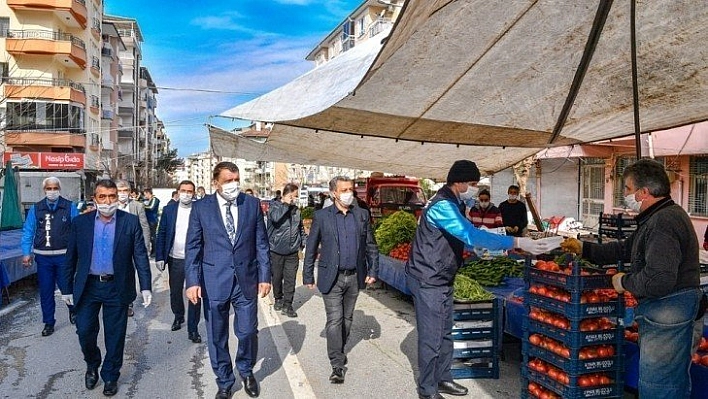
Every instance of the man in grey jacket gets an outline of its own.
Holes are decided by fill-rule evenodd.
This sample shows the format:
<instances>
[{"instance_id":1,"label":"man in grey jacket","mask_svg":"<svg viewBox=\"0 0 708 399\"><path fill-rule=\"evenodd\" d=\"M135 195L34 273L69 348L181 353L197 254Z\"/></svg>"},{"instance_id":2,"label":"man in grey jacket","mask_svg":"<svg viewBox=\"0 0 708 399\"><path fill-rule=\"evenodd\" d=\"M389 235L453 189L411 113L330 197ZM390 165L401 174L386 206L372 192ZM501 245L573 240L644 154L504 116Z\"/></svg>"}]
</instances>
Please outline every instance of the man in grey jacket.
<instances>
[{"instance_id":1,"label":"man in grey jacket","mask_svg":"<svg viewBox=\"0 0 708 399\"><path fill-rule=\"evenodd\" d=\"M147 254L150 253L151 249L150 238L150 228L148 223L143 205L130 199L131 187L127 181L123 180L117 180L116 185L118 189L118 209L129 213L138 216L143 235ZM128 316L132 317L134 315L133 304L131 303L128 310Z\"/></svg>"}]
</instances>

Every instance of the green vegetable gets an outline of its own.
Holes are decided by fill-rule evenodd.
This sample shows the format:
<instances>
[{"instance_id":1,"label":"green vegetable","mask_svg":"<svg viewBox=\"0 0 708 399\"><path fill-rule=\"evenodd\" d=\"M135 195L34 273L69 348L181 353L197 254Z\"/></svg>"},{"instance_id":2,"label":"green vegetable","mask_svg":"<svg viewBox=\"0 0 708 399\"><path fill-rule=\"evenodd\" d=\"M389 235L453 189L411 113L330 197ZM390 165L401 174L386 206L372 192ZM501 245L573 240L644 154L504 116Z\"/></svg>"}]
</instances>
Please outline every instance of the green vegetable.
<instances>
[{"instance_id":1,"label":"green vegetable","mask_svg":"<svg viewBox=\"0 0 708 399\"><path fill-rule=\"evenodd\" d=\"M304 207L302 208L301 209L301 217L303 220L306 219L312 219L314 215L314 208L312 207Z\"/></svg>"},{"instance_id":2,"label":"green vegetable","mask_svg":"<svg viewBox=\"0 0 708 399\"><path fill-rule=\"evenodd\" d=\"M386 218L375 231L375 236L380 253L389 254L393 248L402 243L410 242L413 240L417 226L417 221L414 215L404 211L397 211Z\"/></svg>"},{"instance_id":3,"label":"green vegetable","mask_svg":"<svg viewBox=\"0 0 708 399\"><path fill-rule=\"evenodd\" d=\"M493 294L486 290L476 281L459 273L455 277L453 289L454 289L453 294L454 298L459 300L480 301L490 300L494 298Z\"/></svg>"},{"instance_id":4,"label":"green vegetable","mask_svg":"<svg viewBox=\"0 0 708 399\"><path fill-rule=\"evenodd\" d=\"M498 286L506 276L515 277L523 277L523 265L516 261L505 257L498 257L487 260L479 260L469 262L459 269L458 273L475 280L484 286Z\"/></svg>"}]
</instances>

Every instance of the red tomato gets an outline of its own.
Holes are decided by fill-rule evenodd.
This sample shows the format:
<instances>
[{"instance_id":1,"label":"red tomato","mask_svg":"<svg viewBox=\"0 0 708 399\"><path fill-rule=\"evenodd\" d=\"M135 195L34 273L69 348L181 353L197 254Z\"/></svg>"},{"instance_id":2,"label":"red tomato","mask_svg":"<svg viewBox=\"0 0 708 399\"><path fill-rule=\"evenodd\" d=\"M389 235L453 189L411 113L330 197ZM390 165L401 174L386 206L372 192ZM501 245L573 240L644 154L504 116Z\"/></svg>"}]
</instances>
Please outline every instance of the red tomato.
<instances>
[{"instance_id":1,"label":"red tomato","mask_svg":"<svg viewBox=\"0 0 708 399\"><path fill-rule=\"evenodd\" d=\"M701 359L701 364L704 366L708 367L708 355L703 355Z\"/></svg>"},{"instance_id":2,"label":"red tomato","mask_svg":"<svg viewBox=\"0 0 708 399\"><path fill-rule=\"evenodd\" d=\"M606 274L609 275L613 275L618 273L618 270L615 268L610 268L606 270Z\"/></svg>"},{"instance_id":3,"label":"red tomato","mask_svg":"<svg viewBox=\"0 0 708 399\"><path fill-rule=\"evenodd\" d=\"M529 337L529 341L534 345L538 346L541 342L541 338L539 335L535 334L534 334Z\"/></svg>"},{"instance_id":4,"label":"red tomato","mask_svg":"<svg viewBox=\"0 0 708 399\"><path fill-rule=\"evenodd\" d=\"M586 387L590 386L590 382L589 377L585 376L579 376L577 382L578 380L578 385L581 387Z\"/></svg>"}]
</instances>

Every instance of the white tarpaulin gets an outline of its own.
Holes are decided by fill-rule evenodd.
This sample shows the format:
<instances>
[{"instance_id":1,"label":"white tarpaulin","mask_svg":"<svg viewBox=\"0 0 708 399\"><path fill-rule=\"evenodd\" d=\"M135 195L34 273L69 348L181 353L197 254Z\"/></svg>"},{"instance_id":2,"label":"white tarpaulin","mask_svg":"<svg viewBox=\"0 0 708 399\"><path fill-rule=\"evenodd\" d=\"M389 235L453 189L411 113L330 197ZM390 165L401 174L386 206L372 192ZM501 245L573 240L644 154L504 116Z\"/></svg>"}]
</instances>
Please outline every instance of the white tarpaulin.
<instances>
[{"instance_id":1,"label":"white tarpaulin","mask_svg":"<svg viewBox=\"0 0 708 399\"><path fill-rule=\"evenodd\" d=\"M481 146L477 152L489 152L488 146L539 148L602 140L634 134L630 52L630 1L617 1L612 5L583 80L562 131L552 143L551 138L590 35L600 1L409 0L379 54L379 39L355 48L277 90L225 112L224 116L351 134L394 138L402 141L371 141L370 147L394 149L404 140ZM639 110L642 132L654 131L708 119L708 86L708 9L702 1L677 0L637 1L636 9ZM518 151L509 148L497 155L509 163L520 159ZM449 163L457 157L438 152ZM403 164L407 160L388 157Z\"/></svg>"}]
</instances>

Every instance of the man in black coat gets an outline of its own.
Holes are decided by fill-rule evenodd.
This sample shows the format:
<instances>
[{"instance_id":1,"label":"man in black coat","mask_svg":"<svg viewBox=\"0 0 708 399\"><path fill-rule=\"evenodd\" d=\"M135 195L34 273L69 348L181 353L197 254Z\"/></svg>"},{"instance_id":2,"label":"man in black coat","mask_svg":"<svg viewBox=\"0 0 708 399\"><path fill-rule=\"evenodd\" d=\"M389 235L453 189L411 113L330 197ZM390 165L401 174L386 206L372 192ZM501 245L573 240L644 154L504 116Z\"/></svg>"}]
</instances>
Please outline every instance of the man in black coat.
<instances>
[{"instance_id":1,"label":"man in black coat","mask_svg":"<svg viewBox=\"0 0 708 399\"><path fill-rule=\"evenodd\" d=\"M358 291L375 282L377 277L379 264L378 251L371 227L369 212L354 205L354 181L346 177L339 176L330 180L330 191L334 200L334 206L327 207L315 212L309 236L307 240L303 274L303 283L314 290L314 265L321 244L321 255L318 265L317 287L320 291L324 300L326 315L326 334L328 354L332 368L330 383L344 383L344 367L347 362L344 349L350 332Z\"/></svg>"}]
</instances>

